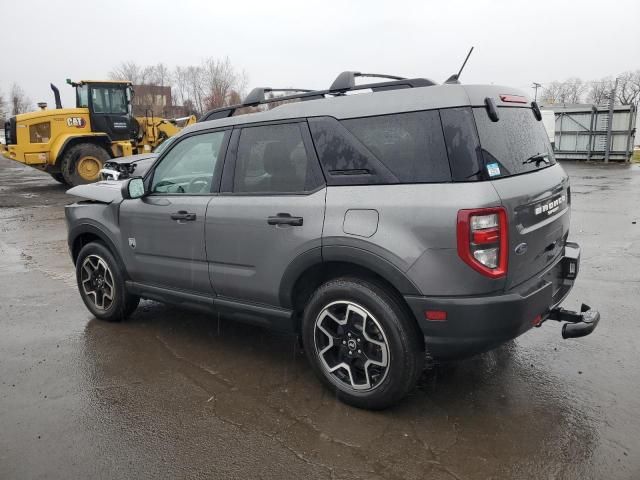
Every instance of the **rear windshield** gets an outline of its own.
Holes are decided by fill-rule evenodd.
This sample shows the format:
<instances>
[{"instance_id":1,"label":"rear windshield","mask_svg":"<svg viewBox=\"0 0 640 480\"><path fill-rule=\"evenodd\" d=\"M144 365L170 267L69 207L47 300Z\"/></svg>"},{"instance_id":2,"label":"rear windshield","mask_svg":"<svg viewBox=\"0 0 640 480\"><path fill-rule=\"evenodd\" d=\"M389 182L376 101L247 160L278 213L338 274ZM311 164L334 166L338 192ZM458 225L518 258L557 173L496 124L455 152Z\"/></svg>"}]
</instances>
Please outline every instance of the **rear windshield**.
<instances>
[{"instance_id":1,"label":"rear windshield","mask_svg":"<svg viewBox=\"0 0 640 480\"><path fill-rule=\"evenodd\" d=\"M535 119L532 109L528 108L503 107L499 109L499 122L492 122L484 108L473 108L487 177L493 179L530 172L555 164L555 157L542 123Z\"/></svg>"}]
</instances>

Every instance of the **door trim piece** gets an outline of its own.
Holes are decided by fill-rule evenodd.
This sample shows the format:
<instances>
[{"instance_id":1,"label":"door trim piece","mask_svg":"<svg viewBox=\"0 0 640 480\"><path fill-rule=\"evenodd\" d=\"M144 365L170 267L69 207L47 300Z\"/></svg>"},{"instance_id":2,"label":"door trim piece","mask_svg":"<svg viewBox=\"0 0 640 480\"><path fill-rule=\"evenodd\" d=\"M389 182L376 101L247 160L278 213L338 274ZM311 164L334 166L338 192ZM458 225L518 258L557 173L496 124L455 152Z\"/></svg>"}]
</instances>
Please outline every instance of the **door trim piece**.
<instances>
[{"instance_id":1,"label":"door trim piece","mask_svg":"<svg viewBox=\"0 0 640 480\"><path fill-rule=\"evenodd\" d=\"M164 303L168 303L198 307L208 307L209 310L213 309L214 303L213 297L205 295L199 294L152 285L126 280L126 286L127 290L132 293L142 297L158 301Z\"/></svg>"},{"instance_id":2,"label":"door trim piece","mask_svg":"<svg viewBox=\"0 0 640 480\"><path fill-rule=\"evenodd\" d=\"M290 332L294 332L296 327L293 317L294 310L262 304L251 303L226 297L216 297L188 292L159 286L140 283L126 280L126 288L131 293L152 300L203 310L207 313L217 312L228 315L235 320L260 326L275 330Z\"/></svg>"}]
</instances>

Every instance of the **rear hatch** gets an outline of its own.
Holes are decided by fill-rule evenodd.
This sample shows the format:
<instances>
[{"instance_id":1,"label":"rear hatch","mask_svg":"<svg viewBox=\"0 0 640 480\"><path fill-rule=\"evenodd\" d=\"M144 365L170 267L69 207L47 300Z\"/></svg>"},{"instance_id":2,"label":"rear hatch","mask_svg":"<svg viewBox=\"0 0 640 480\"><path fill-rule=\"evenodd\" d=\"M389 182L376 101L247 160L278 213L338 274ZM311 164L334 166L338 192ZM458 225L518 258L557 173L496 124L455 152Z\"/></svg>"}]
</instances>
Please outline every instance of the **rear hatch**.
<instances>
[{"instance_id":1,"label":"rear hatch","mask_svg":"<svg viewBox=\"0 0 640 480\"><path fill-rule=\"evenodd\" d=\"M507 211L509 222L509 255L506 288L512 288L542 272L562 254L564 244L568 235L570 219L570 197L568 177L560 165L556 163L550 143L542 123L535 118L533 110L528 106L497 106L499 119L496 123L490 119L486 108L473 108L486 173Z\"/></svg>"}]
</instances>

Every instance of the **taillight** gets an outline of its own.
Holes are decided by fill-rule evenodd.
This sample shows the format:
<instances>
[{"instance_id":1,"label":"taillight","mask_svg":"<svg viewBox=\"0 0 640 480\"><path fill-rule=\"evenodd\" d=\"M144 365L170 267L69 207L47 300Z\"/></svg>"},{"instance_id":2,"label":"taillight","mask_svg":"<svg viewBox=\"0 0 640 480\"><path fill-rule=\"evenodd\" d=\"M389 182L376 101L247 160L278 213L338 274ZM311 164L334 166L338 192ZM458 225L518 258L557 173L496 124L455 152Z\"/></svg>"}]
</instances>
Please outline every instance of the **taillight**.
<instances>
[{"instance_id":1,"label":"taillight","mask_svg":"<svg viewBox=\"0 0 640 480\"><path fill-rule=\"evenodd\" d=\"M482 274L491 278L499 278L507 274L508 252L508 227L506 210L500 206L495 208L471 209L459 210L457 218L457 239L458 253L461 259L475 270Z\"/></svg>"}]
</instances>

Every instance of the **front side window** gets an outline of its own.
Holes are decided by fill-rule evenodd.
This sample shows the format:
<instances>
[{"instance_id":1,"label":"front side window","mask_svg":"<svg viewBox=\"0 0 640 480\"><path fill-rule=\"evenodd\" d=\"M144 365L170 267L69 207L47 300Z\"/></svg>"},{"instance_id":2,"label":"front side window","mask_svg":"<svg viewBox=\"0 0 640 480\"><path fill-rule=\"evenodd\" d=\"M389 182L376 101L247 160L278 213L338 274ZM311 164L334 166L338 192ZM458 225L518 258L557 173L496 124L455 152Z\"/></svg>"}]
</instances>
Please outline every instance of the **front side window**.
<instances>
[{"instance_id":1,"label":"front side window","mask_svg":"<svg viewBox=\"0 0 640 480\"><path fill-rule=\"evenodd\" d=\"M166 156L162 158L153 175L151 190L154 193L185 194L202 194L211 192L214 176L225 140L226 131L220 131L189 136L178 142L167 152Z\"/></svg>"},{"instance_id":2,"label":"front side window","mask_svg":"<svg viewBox=\"0 0 640 480\"><path fill-rule=\"evenodd\" d=\"M80 85L76 87L77 103L77 108L88 108L88 97L89 99L88 90L88 85Z\"/></svg>"},{"instance_id":3,"label":"front side window","mask_svg":"<svg viewBox=\"0 0 640 480\"><path fill-rule=\"evenodd\" d=\"M299 124L286 124L244 128L241 133L238 146L234 177L234 192L247 193L292 193L309 191L319 185L311 162L315 160L308 157Z\"/></svg>"},{"instance_id":4,"label":"front side window","mask_svg":"<svg viewBox=\"0 0 640 480\"><path fill-rule=\"evenodd\" d=\"M114 114L127 114L128 112L126 93L125 89L121 87L93 87L91 91L93 108L93 113Z\"/></svg>"}]
</instances>

